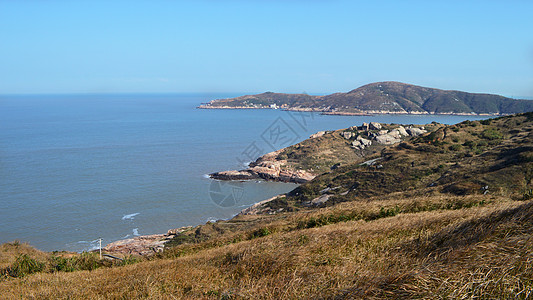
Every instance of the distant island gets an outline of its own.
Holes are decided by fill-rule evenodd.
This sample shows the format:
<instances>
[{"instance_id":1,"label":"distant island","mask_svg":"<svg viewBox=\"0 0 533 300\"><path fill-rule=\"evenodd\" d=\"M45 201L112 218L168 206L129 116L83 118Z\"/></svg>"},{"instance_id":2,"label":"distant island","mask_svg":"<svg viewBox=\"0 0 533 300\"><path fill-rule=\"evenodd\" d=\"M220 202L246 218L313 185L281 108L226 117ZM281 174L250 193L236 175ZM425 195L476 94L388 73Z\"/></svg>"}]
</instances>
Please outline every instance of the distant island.
<instances>
[{"instance_id":1,"label":"distant island","mask_svg":"<svg viewBox=\"0 0 533 300\"><path fill-rule=\"evenodd\" d=\"M451 90L443 90L390 81L369 84L345 93L337 93L321 96L317 96L305 94L291 94L267 92L255 95L247 95L234 98L213 100L197 107L203 109L280 109L294 111L311 111L334 115L402 114L443 114L466 115L505 115L533 111L533 101L513 99L498 95L490 94L471 93Z\"/></svg>"}]
</instances>

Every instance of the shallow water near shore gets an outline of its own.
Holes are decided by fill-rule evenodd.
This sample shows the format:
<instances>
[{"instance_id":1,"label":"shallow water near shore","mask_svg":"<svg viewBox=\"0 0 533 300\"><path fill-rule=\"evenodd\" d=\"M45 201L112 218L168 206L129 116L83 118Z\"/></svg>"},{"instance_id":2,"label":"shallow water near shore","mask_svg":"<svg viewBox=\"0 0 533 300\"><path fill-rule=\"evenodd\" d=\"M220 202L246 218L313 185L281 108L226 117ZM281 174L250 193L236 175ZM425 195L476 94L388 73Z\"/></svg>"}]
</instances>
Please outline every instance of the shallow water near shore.
<instances>
[{"instance_id":1,"label":"shallow water near shore","mask_svg":"<svg viewBox=\"0 0 533 300\"><path fill-rule=\"evenodd\" d=\"M211 110L195 109L199 104L217 98L232 97L240 94L148 94L142 95L62 95L0 96L0 243L18 239L46 251L59 250L82 251L94 248L99 237L103 238L103 244L137 235L164 233L171 228L199 224L218 219L228 219L251 204L291 190L295 184L254 181L232 183L218 182L206 178L205 174L230 169L242 169L246 164L260 155L303 140L316 131L338 129L373 121L406 124L425 124L434 121L451 124L468 119L482 119L486 117L422 115L336 116L268 110Z\"/></svg>"}]
</instances>

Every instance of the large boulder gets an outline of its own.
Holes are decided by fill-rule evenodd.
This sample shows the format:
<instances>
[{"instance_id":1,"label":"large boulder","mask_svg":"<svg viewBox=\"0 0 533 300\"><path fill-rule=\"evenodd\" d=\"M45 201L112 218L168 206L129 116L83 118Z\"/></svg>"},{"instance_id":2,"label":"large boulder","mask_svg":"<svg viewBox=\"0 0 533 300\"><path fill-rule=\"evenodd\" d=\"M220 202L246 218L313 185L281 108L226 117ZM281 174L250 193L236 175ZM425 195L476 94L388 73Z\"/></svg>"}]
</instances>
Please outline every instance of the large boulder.
<instances>
[{"instance_id":1,"label":"large boulder","mask_svg":"<svg viewBox=\"0 0 533 300\"><path fill-rule=\"evenodd\" d=\"M395 137L393 138L401 139L402 136L399 130L398 129L394 129L392 130L388 133L389 135Z\"/></svg>"},{"instance_id":2,"label":"large boulder","mask_svg":"<svg viewBox=\"0 0 533 300\"><path fill-rule=\"evenodd\" d=\"M326 131L320 131L316 133L311 135L310 136L311 139L320 137L324 135L325 133L326 135Z\"/></svg>"},{"instance_id":3,"label":"large boulder","mask_svg":"<svg viewBox=\"0 0 533 300\"><path fill-rule=\"evenodd\" d=\"M371 122L369 126L369 129L374 130L380 130L382 129L382 125L379 123L375 122Z\"/></svg>"},{"instance_id":4,"label":"large boulder","mask_svg":"<svg viewBox=\"0 0 533 300\"><path fill-rule=\"evenodd\" d=\"M345 131L340 134L346 139L351 139L355 134L353 132L347 131Z\"/></svg>"},{"instance_id":5,"label":"large boulder","mask_svg":"<svg viewBox=\"0 0 533 300\"><path fill-rule=\"evenodd\" d=\"M372 143L372 141L371 140L360 137L359 137L356 139L362 143L360 144L363 144L366 148L366 146L370 146Z\"/></svg>"},{"instance_id":6,"label":"large boulder","mask_svg":"<svg viewBox=\"0 0 533 300\"><path fill-rule=\"evenodd\" d=\"M352 147L358 149L362 149L360 150L364 149L364 145L358 140L352 142Z\"/></svg>"},{"instance_id":7,"label":"large boulder","mask_svg":"<svg viewBox=\"0 0 533 300\"><path fill-rule=\"evenodd\" d=\"M415 127L411 127L406 129L406 131L412 136L418 136L422 134L427 132L426 130Z\"/></svg>"},{"instance_id":8,"label":"large boulder","mask_svg":"<svg viewBox=\"0 0 533 300\"><path fill-rule=\"evenodd\" d=\"M376 142L380 143L381 144L389 145L397 143L401 141L401 140L395 137L388 134L384 134L386 135L380 135L376 137L375 138Z\"/></svg>"},{"instance_id":9,"label":"large boulder","mask_svg":"<svg viewBox=\"0 0 533 300\"><path fill-rule=\"evenodd\" d=\"M372 141L361 137L362 136L358 136L356 140L352 142L352 147L358 149L362 150L371 145L372 143Z\"/></svg>"},{"instance_id":10,"label":"large boulder","mask_svg":"<svg viewBox=\"0 0 533 300\"><path fill-rule=\"evenodd\" d=\"M397 129L402 136L409 136L409 135L406 130L403 126L399 126Z\"/></svg>"}]
</instances>

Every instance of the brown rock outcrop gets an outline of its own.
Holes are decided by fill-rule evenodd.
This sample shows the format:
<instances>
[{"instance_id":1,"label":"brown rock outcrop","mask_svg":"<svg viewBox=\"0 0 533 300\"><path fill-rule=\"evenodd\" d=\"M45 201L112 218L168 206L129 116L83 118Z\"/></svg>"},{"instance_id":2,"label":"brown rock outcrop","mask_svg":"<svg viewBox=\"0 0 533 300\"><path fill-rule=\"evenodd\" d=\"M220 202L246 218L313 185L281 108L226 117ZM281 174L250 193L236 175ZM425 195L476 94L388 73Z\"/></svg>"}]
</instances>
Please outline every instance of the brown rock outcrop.
<instances>
[{"instance_id":1,"label":"brown rock outcrop","mask_svg":"<svg viewBox=\"0 0 533 300\"><path fill-rule=\"evenodd\" d=\"M140 255L144 256L154 254L154 253L163 251L164 245L176 235L192 228L190 225L185 227L167 230L169 231L165 234L158 234L139 236L127 239L116 241L109 244L102 248L102 251L112 254L127 255Z\"/></svg>"},{"instance_id":2,"label":"brown rock outcrop","mask_svg":"<svg viewBox=\"0 0 533 300\"><path fill-rule=\"evenodd\" d=\"M260 179L272 181L290 182L297 183L304 183L312 179L317 176L309 171L301 170L293 170L287 167L287 160L282 160L278 158L281 150L271 152L264 155L259 158L254 162L250 163L249 168L237 171L237 170L217 172L208 175L212 178L219 180L247 180Z\"/></svg>"}]
</instances>

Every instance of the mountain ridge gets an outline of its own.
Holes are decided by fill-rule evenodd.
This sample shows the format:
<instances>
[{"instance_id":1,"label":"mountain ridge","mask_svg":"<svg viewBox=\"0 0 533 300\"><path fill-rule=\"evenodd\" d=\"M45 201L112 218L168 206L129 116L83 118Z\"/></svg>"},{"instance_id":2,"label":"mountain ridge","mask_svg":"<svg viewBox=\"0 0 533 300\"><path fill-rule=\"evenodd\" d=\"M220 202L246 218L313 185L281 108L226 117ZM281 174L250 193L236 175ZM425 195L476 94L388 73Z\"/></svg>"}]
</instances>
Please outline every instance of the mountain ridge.
<instances>
[{"instance_id":1,"label":"mountain ridge","mask_svg":"<svg viewBox=\"0 0 533 300\"><path fill-rule=\"evenodd\" d=\"M533 101L529 100L514 99L494 94L480 93L471 93L455 90L445 90L414 85L393 81L386 81L367 84L344 93L336 93L320 96L316 96L305 94L293 94L266 92L254 95L246 95L234 98L220 99L213 100L198 107L205 109L280 109L300 111L314 111L326 114L352 115L369 114L449 114L472 115L503 115L533 111Z\"/></svg>"}]
</instances>

